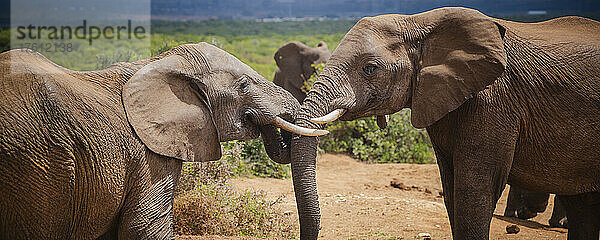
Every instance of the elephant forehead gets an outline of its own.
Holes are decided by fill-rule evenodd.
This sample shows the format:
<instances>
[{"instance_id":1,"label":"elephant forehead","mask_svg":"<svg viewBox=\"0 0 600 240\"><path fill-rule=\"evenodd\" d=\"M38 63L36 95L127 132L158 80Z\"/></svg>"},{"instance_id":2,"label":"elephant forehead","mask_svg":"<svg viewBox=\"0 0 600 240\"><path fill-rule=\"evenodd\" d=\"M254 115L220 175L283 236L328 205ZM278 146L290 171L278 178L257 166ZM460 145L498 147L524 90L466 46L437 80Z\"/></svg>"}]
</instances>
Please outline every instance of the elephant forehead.
<instances>
[{"instance_id":1,"label":"elephant forehead","mask_svg":"<svg viewBox=\"0 0 600 240\"><path fill-rule=\"evenodd\" d=\"M348 33L342 40L339 45L334 51L332 55L336 55L355 56L368 53L376 53L380 52L383 47L387 47L390 43L389 39L375 31L371 29L358 29Z\"/></svg>"},{"instance_id":2,"label":"elephant forehead","mask_svg":"<svg viewBox=\"0 0 600 240\"><path fill-rule=\"evenodd\" d=\"M195 46L200 52L205 59L209 67L213 71L224 71L232 73L234 75L253 74L257 74L254 70L247 65L242 62L237 58L225 51L213 45L206 43L200 43Z\"/></svg>"}]
</instances>

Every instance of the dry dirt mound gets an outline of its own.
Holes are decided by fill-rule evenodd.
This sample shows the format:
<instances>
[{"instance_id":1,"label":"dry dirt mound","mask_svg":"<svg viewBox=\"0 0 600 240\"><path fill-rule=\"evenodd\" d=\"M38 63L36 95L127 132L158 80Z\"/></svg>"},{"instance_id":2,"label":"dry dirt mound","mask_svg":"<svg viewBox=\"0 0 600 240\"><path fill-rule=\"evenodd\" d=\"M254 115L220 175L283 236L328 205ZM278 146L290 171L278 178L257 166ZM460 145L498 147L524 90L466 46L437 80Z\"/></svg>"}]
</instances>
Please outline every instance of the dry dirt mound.
<instances>
[{"instance_id":1,"label":"dry dirt mound","mask_svg":"<svg viewBox=\"0 0 600 240\"><path fill-rule=\"evenodd\" d=\"M421 233L430 234L432 239L451 239L451 232L443 200L440 195L441 185L437 164L367 164L358 162L349 157L342 155L324 154L319 157L317 167L317 178L322 214L320 239L413 239ZM506 189L497 206L490 231L491 239L567 239L566 230L546 226L554 203L551 201L546 212L529 221L500 217L506 205L507 191ZM231 181L237 189L252 189L266 192L270 198L283 198L283 211L297 219L297 215L291 179L240 178ZM506 234L506 227L510 224L517 224L521 231L517 234ZM228 238L205 237L196 239L253 239L251 238Z\"/></svg>"}]
</instances>

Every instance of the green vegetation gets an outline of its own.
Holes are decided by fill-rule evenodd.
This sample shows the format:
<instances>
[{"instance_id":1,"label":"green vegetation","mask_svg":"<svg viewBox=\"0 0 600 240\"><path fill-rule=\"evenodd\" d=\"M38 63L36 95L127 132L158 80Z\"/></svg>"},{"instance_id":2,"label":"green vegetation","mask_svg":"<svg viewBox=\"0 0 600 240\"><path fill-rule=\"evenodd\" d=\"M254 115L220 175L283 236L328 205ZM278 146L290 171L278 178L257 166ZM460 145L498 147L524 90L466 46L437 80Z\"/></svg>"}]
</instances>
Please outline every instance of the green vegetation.
<instances>
[{"instance_id":1,"label":"green vegetation","mask_svg":"<svg viewBox=\"0 0 600 240\"><path fill-rule=\"evenodd\" d=\"M228 163L232 165L232 175L235 177L243 176L248 177L290 178L291 176L290 165L284 165L276 163L269 158L265 151L263 143L261 139L253 139L255 140L241 141L234 141L222 143L223 149L227 154L223 157Z\"/></svg>"},{"instance_id":2,"label":"green vegetation","mask_svg":"<svg viewBox=\"0 0 600 240\"><path fill-rule=\"evenodd\" d=\"M168 35L172 35L184 33L188 34L204 36L222 36L228 38L238 36L259 36L268 38L280 36L308 36L321 35L344 34L357 22L355 20L297 21L269 22L234 20L205 20L207 21L192 22L152 21L152 31L155 33L160 33Z\"/></svg>"},{"instance_id":3,"label":"green vegetation","mask_svg":"<svg viewBox=\"0 0 600 240\"><path fill-rule=\"evenodd\" d=\"M410 125L410 110L406 109L394 114L390 115L390 120L386 129L379 129L374 118L365 118L352 121L340 121L330 124L327 128L330 132L330 134L320 138L319 147L322 152L346 153L362 161L374 163L434 163L435 159L430 141L425 131L416 129Z\"/></svg>"},{"instance_id":4,"label":"green vegetation","mask_svg":"<svg viewBox=\"0 0 600 240\"><path fill-rule=\"evenodd\" d=\"M196 43L199 42L207 42L219 47L230 53L255 70L267 79L272 81L276 67L273 57L278 48L287 42L292 41L299 41L314 47L321 41L325 41L331 49L334 49L344 35L344 33L309 35L283 35L275 34L269 37L253 35L229 36L231 37L198 35L186 33L165 34L161 33L152 34L151 45L153 49L162 48L166 43L175 42L177 45L188 42Z\"/></svg>"},{"instance_id":5,"label":"green vegetation","mask_svg":"<svg viewBox=\"0 0 600 240\"><path fill-rule=\"evenodd\" d=\"M311 89L315 82L318 78L318 73L322 72L323 68L325 67L325 63L320 63L316 65L312 64L310 65L316 70L315 74L313 74L304 82L301 90L306 93L308 93Z\"/></svg>"}]
</instances>

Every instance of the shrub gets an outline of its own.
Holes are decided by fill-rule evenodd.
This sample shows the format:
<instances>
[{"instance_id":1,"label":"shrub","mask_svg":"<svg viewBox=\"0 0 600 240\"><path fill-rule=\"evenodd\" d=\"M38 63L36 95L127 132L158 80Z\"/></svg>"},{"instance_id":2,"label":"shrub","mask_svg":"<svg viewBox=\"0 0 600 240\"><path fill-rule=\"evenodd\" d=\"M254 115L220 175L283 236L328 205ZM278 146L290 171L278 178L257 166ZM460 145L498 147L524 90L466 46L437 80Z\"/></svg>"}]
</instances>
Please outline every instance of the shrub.
<instances>
[{"instance_id":1,"label":"shrub","mask_svg":"<svg viewBox=\"0 0 600 240\"><path fill-rule=\"evenodd\" d=\"M224 149L226 149L230 152L224 157L232 167L232 174L235 176L251 176L275 178L287 178L291 177L289 165L284 165L276 163L269 158L265 151L263 143L261 139L253 139L255 140L241 141L236 141L225 143L223 143Z\"/></svg>"},{"instance_id":2,"label":"shrub","mask_svg":"<svg viewBox=\"0 0 600 240\"><path fill-rule=\"evenodd\" d=\"M431 144L429 139L425 131L413 128L410 123L410 110L407 109L391 115L388 125L385 129L379 129L374 119L370 118L365 118L352 121L339 121L329 125L326 129L330 131L330 134L320 138L319 148L324 152L347 153L360 160L375 163L430 163L435 161Z\"/></svg>"},{"instance_id":3,"label":"shrub","mask_svg":"<svg viewBox=\"0 0 600 240\"><path fill-rule=\"evenodd\" d=\"M275 206L280 200L269 201L263 192L253 192L248 190L240 192L235 191L228 185L213 184L209 185L202 185L177 198L174 203L174 211L175 233L181 235L213 235L236 236L275 237L289 238L294 236L290 217L283 215L281 210Z\"/></svg>"},{"instance_id":4,"label":"shrub","mask_svg":"<svg viewBox=\"0 0 600 240\"><path fill-rule=\"evenodd\" d=\"M119 48L117 48L111 55L101 54L96 55L97 60L95 69L97 70L104 69L115 63L120 62L129 62L134 60L138 60L137 54L133 51L129 49Z\"/></svg>"},{"instance_id":5,"label":"shrub","mask_svg":"<svg viewBox=\"0 0 600 240\"><path fill-rule=\"evenodd\" d=\"M318 77L318 73L322 72L323 68L325 67L325 63L320 63L316 65L312 64L311 65L314 69L315 67L315 73L314 73L303 83L302 90L303 92L308 93L314 84Z\"/></svg>"},{"instance_id":6,"label":"shrub","mask_svg":"<svg viewBox=\"0 0 600 240\"><path fill-rule=\"evenodd\" d=\"M226 142L224 146L224 156L220 161L210 162L204 162L184 163L176 191L176 196L173 208L175 226L174 227L175 233L181 235L214 235L237 236L272 237L287 238L294 237L291 218L282 214L282 210L278 207L279 199L269 200L263 192L254 192L249 190L237 191L226 182L237 172L236 168L246 169L241 157L244 146L241 142Z\"/></svg>"}]
</instances>

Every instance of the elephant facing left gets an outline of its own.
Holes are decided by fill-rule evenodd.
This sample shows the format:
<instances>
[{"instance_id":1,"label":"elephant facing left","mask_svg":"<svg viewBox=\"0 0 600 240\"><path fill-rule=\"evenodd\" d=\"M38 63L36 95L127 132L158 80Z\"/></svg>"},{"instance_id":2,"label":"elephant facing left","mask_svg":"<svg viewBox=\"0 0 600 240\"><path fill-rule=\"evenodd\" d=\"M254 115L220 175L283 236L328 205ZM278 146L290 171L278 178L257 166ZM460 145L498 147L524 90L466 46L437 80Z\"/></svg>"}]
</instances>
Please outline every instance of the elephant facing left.
<instances>
[{"instance_id":1,"label":"elephant facing left","mask_svg":"<svg viewBox=\"0 0 600 240\"><path fill-rule=\"evenodd\" d=\"M182 45L153 58L130 63L117 63L104 70L84 72L74 71L58 66L38 53L28 50L14 50L0 54L0 188L0 239L174 239L172 213L173 194L183 161L209 161L221 158L220 141L253 139L261 135L269 156L277 162L289 162L289 144L281 136L276 126L287 126L285 119L293 119L298 103L288 92L268 81L233 56L207 43Z\"/></svg>"}]
</instances>

